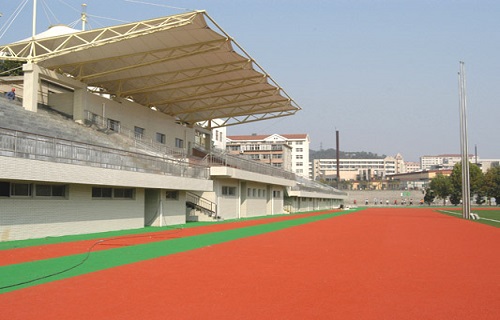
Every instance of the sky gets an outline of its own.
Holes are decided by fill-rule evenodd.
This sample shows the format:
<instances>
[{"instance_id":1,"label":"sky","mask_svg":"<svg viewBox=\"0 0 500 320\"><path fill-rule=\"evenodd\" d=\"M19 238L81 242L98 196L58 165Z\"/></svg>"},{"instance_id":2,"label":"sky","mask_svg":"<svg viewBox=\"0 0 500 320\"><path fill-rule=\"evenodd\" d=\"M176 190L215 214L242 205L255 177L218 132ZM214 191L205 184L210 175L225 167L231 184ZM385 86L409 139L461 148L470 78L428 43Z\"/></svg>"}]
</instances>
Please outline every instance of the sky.
<instances>
[{"instance_id":1,"label":"sky","mask_svg":"<svg viewBox=\"0 0 500 320\"><path fill-rule=\"evenodd\" d=\"M196 10L206 10L209 16L259 63L302 109L293 116L228 127L228 135L307 133L310 137L312 150L335 148L335 132L339 130L341 151L364 151L392 156L400 153L406 161L418 161L422 155L460 154L459 98L458 79L459 61L465 62L469 154L476 151L480 159L500 159L500 1L496 0L240 0L203 0L197 1L165 0L38 0L37 32L45 31L52 24L71 24L79 20L82 3L86 3L90 29ZM29 0L13 22L10 18L23 1L0 1L0 45L31 37L33 1Z\"/></svg>"}]
</instances>

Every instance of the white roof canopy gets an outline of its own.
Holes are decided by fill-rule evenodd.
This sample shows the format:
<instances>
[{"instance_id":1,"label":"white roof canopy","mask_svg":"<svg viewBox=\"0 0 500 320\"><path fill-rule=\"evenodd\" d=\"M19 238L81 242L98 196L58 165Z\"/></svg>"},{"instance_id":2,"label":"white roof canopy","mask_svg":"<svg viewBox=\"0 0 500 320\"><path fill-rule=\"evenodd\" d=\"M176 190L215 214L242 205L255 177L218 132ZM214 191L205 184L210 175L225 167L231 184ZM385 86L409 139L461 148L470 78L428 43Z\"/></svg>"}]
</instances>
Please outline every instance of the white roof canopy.
<instances>
[{"instance_id":1,"label":"white roof canopy","mask_svg":"<svg viewBox=\"0 0 500 320\"><path fill-rule=\"evenodd\" d=\"M202 10L182 14L99 29L35 38L0 47L2 58L36 63L43 67L72 77L92 87L98 87L104 92L118 97L129 98L142 105L153 107L186 123L209 122L212 128L268 119L296 114L300 108L268 74ZM221 33L216 32L208 26L205 18L209 19ZM215 123L213 119L223 119Z\"/></svg>"}]
</instances>

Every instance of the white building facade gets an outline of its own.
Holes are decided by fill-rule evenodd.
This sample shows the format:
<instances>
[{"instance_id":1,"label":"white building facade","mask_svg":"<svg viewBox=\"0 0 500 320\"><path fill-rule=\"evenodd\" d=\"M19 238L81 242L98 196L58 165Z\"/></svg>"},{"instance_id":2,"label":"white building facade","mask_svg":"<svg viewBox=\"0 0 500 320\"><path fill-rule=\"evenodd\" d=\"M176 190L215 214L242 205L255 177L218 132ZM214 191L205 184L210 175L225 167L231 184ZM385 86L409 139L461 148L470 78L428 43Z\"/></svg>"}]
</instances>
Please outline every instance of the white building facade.
<instances>
[{"instance_id":1,"label":"white building facade","mask_svg":"<svg viewBox=\"0 0 500 320\"><path fill-rule=\"evenodd\" d=\"M422 170L441 169L453 169L455 164L461 161L461 154L443 154L441 155L428 155L420 157L420 166ZM474 155L469 155L469 161L474 163L475 159Z\"/></svg>"},{"instance_id":2,"label":"white building facade","mask_svg":"<svg viewBox=\"0 0 500 320\"><path fill-rule=\"evenodd\" d=\"M255 160L261 160L274 166L280 167L286 170L290 170L301 177L309 178L309 152L310 140L308 134L283 134L261 135L254 134L252 135L233 135L227 136L226 143L226 150L233 153L239 153L246 155Z\"/></svg>"},{"instance_id":3,"label":"white building facade","mask_svg":"<svg viewBox=\"0 0 500 320\"><path fill-rule=\"evenodd\" d=\"M382 179L391 174L404 173L406 169L405 170L404 160L402 156L399 154L393 157L388 157L381 159L339 159L339 171L341 180L361 180ZM336 179L337 171L337 159L313 159L313 180L332 180Z\"/></svg>"}]
</instances>

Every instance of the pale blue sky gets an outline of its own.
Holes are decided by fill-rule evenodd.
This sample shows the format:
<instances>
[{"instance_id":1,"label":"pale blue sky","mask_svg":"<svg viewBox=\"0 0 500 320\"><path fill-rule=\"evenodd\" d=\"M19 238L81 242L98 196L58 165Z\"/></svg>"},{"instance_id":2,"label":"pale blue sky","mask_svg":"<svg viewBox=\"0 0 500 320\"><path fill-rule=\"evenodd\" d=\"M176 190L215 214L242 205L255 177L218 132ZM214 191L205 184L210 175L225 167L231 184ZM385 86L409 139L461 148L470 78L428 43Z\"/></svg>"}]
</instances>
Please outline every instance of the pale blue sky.
<instances>
[{"instance_id":1,"label":"pale blue sky","mask_svg":"<svg viewBox=\"0 0 500 320\"><path fill-rule=\"evenodd\" d=\"M335 129L340 131L341 151L369 151L381 154L394 155L399 152L406 160L418 161L420 156L447 153L460 153L459 144L458 70L460 60L465 61L467 78L469 150L472 154L476 144L480 158L500 158L500 1L496 0L286 0L254 0L250 1L208 0L195 1L137 0L39 0L38 32L44 31L50 24L63 23L68 24L79 19L80 4L87 3L91 27L96 28L120 22L92 17L96 16L128 21L134 21L187 11L174 8L203 9L253 57L285 90L303 109L294 116L227 128L229 134L306 133L310 135L313 149L335 147ZM31 36L31 0L0 40L2 44ZM20 1L2 1L0 26L5 26L8 19ZM58 18L48 19L53 14Z\"/></svg>"}]
</instances>

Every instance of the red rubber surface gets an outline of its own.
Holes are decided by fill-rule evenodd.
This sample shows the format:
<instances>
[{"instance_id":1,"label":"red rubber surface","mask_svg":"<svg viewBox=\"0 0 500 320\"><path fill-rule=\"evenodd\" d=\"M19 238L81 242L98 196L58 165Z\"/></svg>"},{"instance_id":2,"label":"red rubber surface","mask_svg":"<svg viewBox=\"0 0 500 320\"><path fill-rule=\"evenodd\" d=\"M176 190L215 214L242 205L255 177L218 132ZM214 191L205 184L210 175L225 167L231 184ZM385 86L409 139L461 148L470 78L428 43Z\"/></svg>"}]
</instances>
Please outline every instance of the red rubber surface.
<instances>
[{"instance_id":1,"label":"red rubber surface","mask_svg":"<svg viewBox=\"0 0 500 320\"><path fill-rule=\"evenodd\" d=\"M496 228L439 214L427 209L387 209L377 208L358 212L300 226L124 266L16 291L0 295L0 306L5 319L467 319L498 319L500 311L500 231Z\"/></svg>"},{"instance_id":2,"label":"red rubber surface","mask_svg":"<svg viewBox=\"0 0 500 320\"><path fill-rule=\"evenodd\" d=\"M52 258L76 254L85 253L92 247L92 251L106 250L122 246L127 246L179 238L233 229L246 227L269 223L334 212L339 210L329 210L325 211L303 214L299 214L254 220L246 220L220 224L215 222L213 225L182 229L173 228L169 230L130 235L94 239L36 246L6 250L0 250L0 266ZM106 241L93 246L99 239L103 239Z\"/></svg>"}]
</instances>

